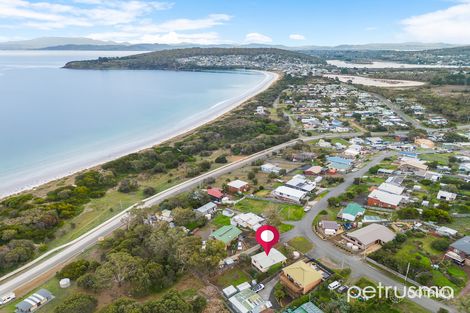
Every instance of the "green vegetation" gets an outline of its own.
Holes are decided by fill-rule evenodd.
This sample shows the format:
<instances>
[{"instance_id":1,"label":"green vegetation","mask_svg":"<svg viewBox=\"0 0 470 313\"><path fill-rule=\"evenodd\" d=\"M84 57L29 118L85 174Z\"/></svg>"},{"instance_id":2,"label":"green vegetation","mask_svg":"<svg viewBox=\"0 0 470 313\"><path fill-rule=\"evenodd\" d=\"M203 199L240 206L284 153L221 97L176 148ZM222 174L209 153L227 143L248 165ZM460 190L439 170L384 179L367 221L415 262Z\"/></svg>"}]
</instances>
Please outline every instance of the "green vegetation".
<instances>
[{"instance_id":1,"label":"green vegetation","mask_svg":"<svg viewBox=\"0 0 470 313\"><path fill-rule=\"evenodd\" d=\"M268 201L269 200L258 200L246 198L239 202L235 205L235 209L236 209L242 212L251 212L260 215L264 214L268 211L272 209L278 212L280 216L283 220L290 221L297 221L302 219L305 214L302 206L293 204L286 204Z\"/></svg>"},{"instance_id":2,"label":"green vegetation","mask_svg":"<svg viewBox=\"0 0 470 313\"><path fill-rule=\"evenodd\" d=\"M409 277L424 285L433 286L450 286L457 292L464 286L467 280L467 274L448 261L442 261L442 254L450 242L446 239L439 239L427 236L423 233L419 232L409 231L406 235L400 234L392 241L384 245L383 248L369 255L369 257L382 264L402 274L406 273L409 264ZM439 269L432 268L432 264L439 264Z\"/></svg>"},{"instance_id":3,"label":"green vegetation","mask_svg":"<svg viewBox=\"0 0 470 313\"><path fill-rule=\"evenodd\" d=\"M223 214L219 214L213 219L212 219L211 223L217 227L218 228L219 228L226 225L230 225L230 217L222 215Z\"/></svg>"},{"instance_id":4,"label":"green vegetation","mask_svg":"<svg viewBox=\"0 0 470 313\"><path fill-rule=\"evenodd\" d=\"M291 247L300 252L305 254L306 253L310 251L313 247L313 245L307 238L303 237L295 237L288 241L288 243Z\"/></svg>"},{"instance_id":5,"label":"green vegetation","mask_svg":"<svg viewBox=\"0 0 470 313\"><path fill-rule=\"evenodd\" d=\"M280 233L284 233L289 231L293 229L294 227L294 226L289 224L283 223L281 223L281 224L277 226L277 227L280 232Z\"/></svg>"},{"instance_id":6,"label":"green vegetation","mask_svg":"<svg viewBox=\"0 0 470 313\"><path fill-rule=\"evenodd\" d=\"M240 284L244 282L251 281L251 276L250 276L244 271L239 267L235 267L226 271L221 275L217 277L215 282L220 288L224 288L230 285L234 285L235 286Z\"/></svg>"},{"instance_id":7,"label":"green vegetation","mask_svg":"<svg viewBox=\"0 0 470 313\"><path fill-rule=\"evenodd\" d=\"M188 48L186 49L177 49L160 51L115 58L102 57L96 60L84 61L74 61L66 64L64 68L77 69L103 69L162 70L207 70L216 69L223 70L241 68L246 70L246 66L217 65L207 66L197 65L195 61L181 62L181 59L208 56L215 57L234 56L232 55L243 56L259 60L260 56L266 55L273 59L306 61L314 63L324 63L318 58L292 51L270 48ZM260 69L260 67L254 67L253 68Z\"/></svg>"}]
</instances>

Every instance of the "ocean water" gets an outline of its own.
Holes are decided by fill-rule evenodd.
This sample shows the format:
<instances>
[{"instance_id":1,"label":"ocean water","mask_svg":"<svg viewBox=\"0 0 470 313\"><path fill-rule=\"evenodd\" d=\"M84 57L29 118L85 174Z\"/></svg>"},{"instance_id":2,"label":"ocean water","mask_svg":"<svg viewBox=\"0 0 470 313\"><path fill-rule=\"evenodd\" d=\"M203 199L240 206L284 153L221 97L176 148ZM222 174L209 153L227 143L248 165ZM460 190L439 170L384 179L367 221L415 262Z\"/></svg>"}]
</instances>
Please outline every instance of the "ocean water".
<instances>
[{"instance_id":1,"label":"ocean water","mask_svg":"<svg viewBox=\"0 0 470 313\"><path fill-rule=\"evenodd\" d=\"M0 51L0 195L5 195L98 163L152 144L220 114L236 101L246 96L266 81L266 74L258 72L182 72L160 71L87 71L62 69L63 65L69 60L91 59L101 56L114 56L130 54L135 52L98 52Z\"/></svg>"}]
</instances>

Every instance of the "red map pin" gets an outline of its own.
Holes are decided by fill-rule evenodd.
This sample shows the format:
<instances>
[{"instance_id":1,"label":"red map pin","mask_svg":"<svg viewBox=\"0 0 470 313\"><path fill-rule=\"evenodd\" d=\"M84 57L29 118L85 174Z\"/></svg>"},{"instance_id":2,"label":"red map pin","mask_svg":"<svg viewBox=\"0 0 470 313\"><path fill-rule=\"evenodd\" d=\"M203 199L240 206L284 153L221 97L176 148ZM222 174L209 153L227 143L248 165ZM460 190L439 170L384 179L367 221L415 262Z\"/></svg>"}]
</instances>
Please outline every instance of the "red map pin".
<instances>
[{"instance_id":1,"label":"red map pin","mask_svg":"<svg viewBox=\"0 0 470 313\"><path fill-rule=\"evenodd\" d=\"M256 232L256 239L259 244L264 248L266 255L269 255L269 253L272 247L277 243L278 243L280 237L279 232L274 226L266 225L262 225L264 226L259 227Z\"/></svg>"}]
</instances>

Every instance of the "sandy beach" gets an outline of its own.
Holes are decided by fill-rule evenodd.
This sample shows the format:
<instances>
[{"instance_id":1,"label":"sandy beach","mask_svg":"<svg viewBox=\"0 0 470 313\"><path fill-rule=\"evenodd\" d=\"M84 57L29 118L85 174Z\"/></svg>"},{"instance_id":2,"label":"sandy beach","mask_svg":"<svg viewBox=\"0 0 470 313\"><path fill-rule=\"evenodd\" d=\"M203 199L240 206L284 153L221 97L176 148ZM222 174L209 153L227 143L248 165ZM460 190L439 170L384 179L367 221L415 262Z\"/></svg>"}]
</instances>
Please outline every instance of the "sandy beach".
<instances>
[{"instance_id":1,"label":"sandy beach","mask_svg":"<svg viewBox=\"0 0 470 313\"><path fill-rule=\"evenodd\" d=\"M100 143L97 143L95 153L89 153L85 155L78 155L72 151L67 157L56 164L52 165L43 166L33 174L19 171L4 178L8 183L0 188L0 199L26 190L30 190L49 182L69 176L81 171L91 168L131 153L146 149L187 133L192 131L220 117L271 86L279 77L277 73L257 71L265 75L262 81L245 92L235 97L230 98L215 104L208 109L178 121L177 125L163 132L137 140L125 141L121 144L109 149L104 153L100 149Z\"/></svg>"},{"instance_id":2,"label":"sandy beach","mask_svg":"<svg viewBox=\"0 0 470 313\"><path fill-rule=\"evenodd\" d=\"M407 87L412 87L421 86L425 84L425 83L417 81L401 80L381 79L365 77L358 76L344 75L329 74L325 74L324 77L331 78L333 79L338 78L342 82L347 82L351 81L354 84L359 84L367 86L386 87L390 88Z\"/></svg>"}]
</instances>

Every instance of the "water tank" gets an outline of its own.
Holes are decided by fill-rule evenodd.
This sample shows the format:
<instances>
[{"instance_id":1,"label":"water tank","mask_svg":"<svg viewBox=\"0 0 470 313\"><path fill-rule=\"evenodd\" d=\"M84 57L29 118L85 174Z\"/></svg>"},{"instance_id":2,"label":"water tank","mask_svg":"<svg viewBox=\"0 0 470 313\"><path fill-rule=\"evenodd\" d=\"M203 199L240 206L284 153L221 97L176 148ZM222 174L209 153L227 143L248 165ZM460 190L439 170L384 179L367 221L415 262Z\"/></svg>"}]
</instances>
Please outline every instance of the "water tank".
<instances>
[{"instance_id":1,"label":"water tank","mask_svg":"<svg viewBox=\"0 0 470 313\"><path fill-rule=\"evenodd\" d=\"M358 251L359 249L359 247L355 245L352 246L352 251Z\"/></svg>"},{"instance_id":2,"label":"water tank","mask_svg":"<svg viewBox=\"0 0 470 313\"><path fill-rule=\"evenodd\" d=\"M62 288L66 288L70 287L70 285L71 283L69 278L63 278L65 279L61 279L59 283L60 287Z\"/></svg>"},{"instance_id":3,"label":"water tank","mask_svg":"<svg viewBox=\"0 0 470 313\"><path fill-rule=\"evenodd\" d=\"M293 257L294 259L298 259L300 257L300 253L296 251L293 252Z\"/></svg>"},{"instance_id":4,"label":"water tank","mask_svg":"<svg viewBox=\"0 0 470 313\"><path fill-rule=\"evenodd\" d=\"M352 249L353 245L352 243L348 242L346 245L348 249Z\"/></svg>"},{"instance_id":5,"label":"water tank","mask_svg":"<svg viewBox=\"0 0 470 313\"><path fill-rule=\"evenodd\" d=\"M362 222L358 222L358 228L361 228L363 224Z\"/></svg>"}]
</instances>

